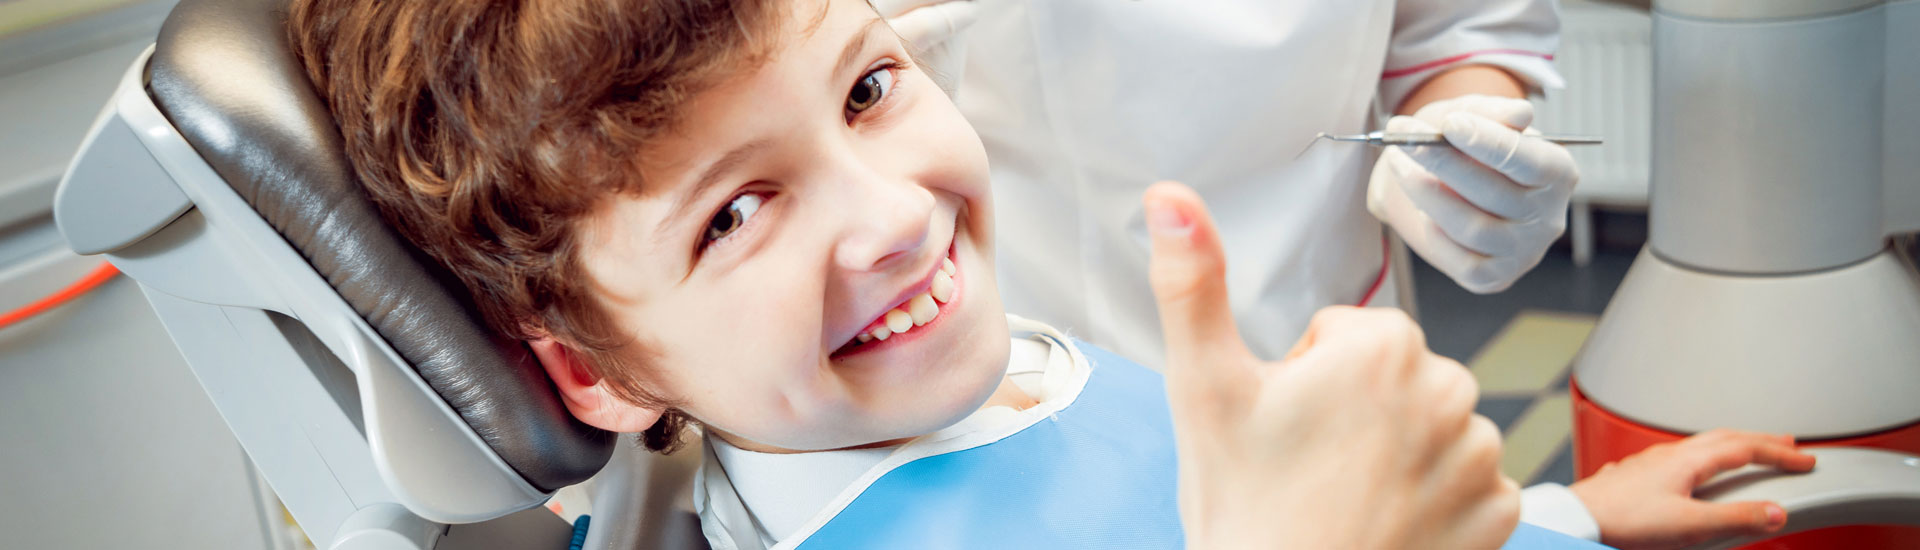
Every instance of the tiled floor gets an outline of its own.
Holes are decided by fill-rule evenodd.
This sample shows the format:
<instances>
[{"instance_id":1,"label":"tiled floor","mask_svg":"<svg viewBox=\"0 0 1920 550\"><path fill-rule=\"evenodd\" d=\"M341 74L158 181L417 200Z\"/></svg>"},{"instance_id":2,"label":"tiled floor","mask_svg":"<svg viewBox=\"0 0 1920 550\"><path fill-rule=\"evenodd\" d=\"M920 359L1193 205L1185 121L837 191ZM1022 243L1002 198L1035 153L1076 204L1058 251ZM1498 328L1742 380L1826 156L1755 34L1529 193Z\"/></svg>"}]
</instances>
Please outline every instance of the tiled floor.
<instances>
[{"instance_id":1,"label":"tiled floor","mask_svg":"<svg viewBox=\"0 0 1920 550\"><path fill-rule=\"evenodd\" d=\"M1502 470L1523 484L1546 482L1571 483L1573 476L1570 449L1571 414L1567 383L1567 369L1633 258L1632 250L1600 250L1591 265L1577 269L1566 250L1554 250L1531 272L1504 293L1482 296L1464 291L1434 269L1416 260L1415 283L1421 320L1432 349L1469 366L1483 390L1477 410L1500 426L1505 436Z\"/></svg>"}]
</instances>

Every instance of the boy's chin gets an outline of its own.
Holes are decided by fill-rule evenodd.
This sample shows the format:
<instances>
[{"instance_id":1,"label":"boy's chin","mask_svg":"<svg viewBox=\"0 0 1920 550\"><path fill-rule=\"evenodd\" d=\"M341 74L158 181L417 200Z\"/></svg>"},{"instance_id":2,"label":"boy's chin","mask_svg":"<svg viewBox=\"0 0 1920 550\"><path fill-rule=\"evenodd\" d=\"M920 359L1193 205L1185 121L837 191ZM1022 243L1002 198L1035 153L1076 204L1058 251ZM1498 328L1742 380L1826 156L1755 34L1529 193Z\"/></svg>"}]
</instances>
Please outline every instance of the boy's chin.
<instances>
[{"instance_id":1,"label":"boy's chin","mask_svg":"<svg viewBox=\"0 0 1920 550\"><path fill-rule=\"evenodd\" d=\"M894 413L879 414L880 425L873 426L873 435L864 438L870 444L904 440L925 435L956 424L982 408L1005 380L1010 339L1003 336L970 348L974 353L950 364L941 380L930 381L927 387L897 394L894 399ZM998 334L1005 335L1003 315Z\"/></svg>"}]
</instances>

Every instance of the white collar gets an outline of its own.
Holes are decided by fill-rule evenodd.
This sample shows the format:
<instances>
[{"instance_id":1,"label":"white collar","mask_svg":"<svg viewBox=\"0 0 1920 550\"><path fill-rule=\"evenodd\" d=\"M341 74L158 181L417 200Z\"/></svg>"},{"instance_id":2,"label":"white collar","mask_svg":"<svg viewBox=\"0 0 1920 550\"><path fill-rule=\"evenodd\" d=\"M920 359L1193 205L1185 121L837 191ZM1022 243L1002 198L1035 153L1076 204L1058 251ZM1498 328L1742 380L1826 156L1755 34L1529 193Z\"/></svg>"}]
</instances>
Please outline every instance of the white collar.
<instances>
[{"instance_id":1,"label":"white collar","mask_svg":"<svg viewBox=\"0 0 1920 550\"><path fill-rule=\"evenodd\" d=\"M1069 339L1050 326L1009 315L1010 325L1015 333L1007 370L1009 379L1040 403L1023 411L1001 406L983 408L955 424L895 447L792 454L767 454L743 450L714 437L704 438L707 450L695 483L695 502L705 534L716 549L791 547L820 527L875 480L893 468L916 459L984 445L1016 433L1072 403L1084 385L1090 367Z\"/></svg>"}]
</instances>

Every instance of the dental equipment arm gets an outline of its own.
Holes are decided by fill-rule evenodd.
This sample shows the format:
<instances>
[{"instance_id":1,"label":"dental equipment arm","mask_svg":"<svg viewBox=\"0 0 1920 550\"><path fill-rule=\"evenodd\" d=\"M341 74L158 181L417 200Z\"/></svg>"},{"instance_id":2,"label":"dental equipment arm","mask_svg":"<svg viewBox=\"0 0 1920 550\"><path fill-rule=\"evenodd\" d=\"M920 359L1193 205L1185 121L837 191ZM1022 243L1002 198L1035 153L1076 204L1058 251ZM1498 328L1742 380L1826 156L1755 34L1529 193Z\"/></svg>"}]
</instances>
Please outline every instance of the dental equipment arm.
<instances>
[{"instance_id":1,"label":"dental equipment arm","mask_svg":"<svg viewBox=\"0 0 1920 550\"><path fill-rule=\"evenodd\" d=\"M1742 537L1714 540L1695 546L1695 550L1716 550L1732 548L1785 534L1843 525L1896 525L1920 527L1920 457L1891 451L1852 447L1805 449L1819 459L1812 473L1790 474L1763 468L1751 467L1722 474L1696 492L1696 497L1713 502L1775 501L1788 512L1785 529L1766 537Z\"/></svg>"}]
</instances>

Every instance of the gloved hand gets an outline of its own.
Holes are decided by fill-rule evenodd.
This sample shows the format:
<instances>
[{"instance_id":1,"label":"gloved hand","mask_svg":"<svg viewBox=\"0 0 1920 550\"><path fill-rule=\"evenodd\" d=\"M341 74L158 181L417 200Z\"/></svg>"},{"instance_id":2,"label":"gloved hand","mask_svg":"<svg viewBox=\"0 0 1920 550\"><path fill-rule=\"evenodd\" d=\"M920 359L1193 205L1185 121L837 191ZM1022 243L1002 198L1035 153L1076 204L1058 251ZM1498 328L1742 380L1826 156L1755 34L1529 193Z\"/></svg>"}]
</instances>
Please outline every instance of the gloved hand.
<instances>
[{"instance_id":1,"label":"gloved hand","mask_svg":"<svg viewBox=\"0 0 1920 550\"><path fill-rule=\"evenodd\" d=\"M1520 505L1517 485L1499 472L1500 432L1487 418L1473 413L1478 389L1466 368L1427 350L1420 328L1399 310L1333 307L1316 314L1303 337L1280 363L1258 360L1243 344L1228 306L1224 254L1217 232L1198 195L1180 184L1161 183L1149 188L1144 197L1152 245L1150 276L1166 340L1167 390L1175 427L1180 510L1190 549L1240 548L1494 548L1516 529Z\"/></svg>"},{"instance_id":2,"label":"gloved hand","mask_svg":"<svg viewBox=\"0 0 1920 550\"><path fill-rule=\"evenodd\" d=\"M1386 125L1386 132L1441 132L1454 147L1388 147L1377 162L1369 180L1367 203L1370 212L1393 228L1416 253L1469 291L1483 294L1504 290L1541 260L1547 249L1565 230L1569 200L1580 175L1569 152L1562 146L1536 137L1538 133L1527 128L1533 119L1533 107L1527 100L1479 95L1469 95L1428 104L1411 116L1393 116Z\"/></svg>"},{"instance_id":3,"label":"gloved hand","mask_svg":"<svg viewBox=\"0 0 1920 550\"><path fill-rule=\"evenodd\" d=\"M1788 472L1807 472L1815 466L1816 457L1795 450L1792 436L1716 429L1677 442L1655 445L1615 463L1610 463L1593 475L1570 486L1599 524L1601 542L1626 550L1681 548L1721 536L1764 535L1781 529L1787 520L1785 511L1773 502L1743 502L1711 503L1694 499L1691 494L1698 485L1719 473L1752 464L1775 467Z\"/></svg>"},{"instance_id":4,"label":"gloved hand","mask_svg":"<svg viewBox=\"0 0 1920 550\"><path fill-rule=\"evenodd\" d=\"M957 35L976 20L977 5L969 0L874 0L875 7L899 35L908 42L917 64L944 90L951 96L957 89L965 64L965 44Z\"/></svg>"}]
</instances>

